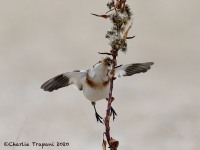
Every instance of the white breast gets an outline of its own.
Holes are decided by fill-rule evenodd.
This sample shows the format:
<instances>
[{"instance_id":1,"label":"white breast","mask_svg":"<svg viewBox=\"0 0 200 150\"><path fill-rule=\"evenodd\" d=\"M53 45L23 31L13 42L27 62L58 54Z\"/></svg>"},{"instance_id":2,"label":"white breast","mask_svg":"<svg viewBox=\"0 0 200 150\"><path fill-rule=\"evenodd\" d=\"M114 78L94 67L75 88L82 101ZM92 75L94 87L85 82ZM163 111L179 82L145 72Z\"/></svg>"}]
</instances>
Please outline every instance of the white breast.
<instances>
[{"instance_id":1,"label":"white breast","mask_svg":"<svg viewBox=\"0 0 200 150\"><path fill-rule=\"evenodd\" d=\"M99 63L94 66L94 67L89 70L85 80L83 84L83 93L85 97L89 100L93 102L103 99L108 98L109 92L109 86L110 88L108 73L108 69L104 64L100 63Z\"/></svg>"},{"instance_id":2,"label":"white breast","mask_svg":"<svg viewBox=\"0 0 200 150\"><path fill-rule=\"evenodd\" d=\"M109 94L110 83L109 85L109 82L106 86L102 87L94 87L96 88L91 87L86 83L84 84L83 85L83 93L85 97L89 100L93 102L107 98L108 98Z\"/></svg>"}]
</instances>

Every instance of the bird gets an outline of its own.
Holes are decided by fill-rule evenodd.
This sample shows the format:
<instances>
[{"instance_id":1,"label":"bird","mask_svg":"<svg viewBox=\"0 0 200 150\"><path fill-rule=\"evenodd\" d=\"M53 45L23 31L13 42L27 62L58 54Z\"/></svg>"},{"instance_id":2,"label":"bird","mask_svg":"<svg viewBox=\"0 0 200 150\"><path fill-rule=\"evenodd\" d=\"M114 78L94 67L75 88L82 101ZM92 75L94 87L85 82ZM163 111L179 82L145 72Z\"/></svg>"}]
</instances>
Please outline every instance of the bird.
<instances>
[{"instance_id":1,"label":"bird","mask_svg":"<svg viewBox=\"0 0 200 150\"><path fill-rule=\"evenodd\" d=\"M107 56L106 56L99 61L89 69L87 70L75 70L70 72L66 72L58 75L48 80L41 85L41 89L45 91L51 92L70 85L74 85L79 91L82 91L85 98L89 100L93 106L95 111L95 114L97 122L103 123L103 118L98 114L95 106L97 101L105 99L108 100L111 79L111 75L110 75L112 68L113 62L111 58ZM144 73L148 71L154 63L155 62L147 62L143 63L135 63L122 65L115 67L115 78L117 79L122 77L131 76L135 74L142 73ZM113 108L111 106L111 113L113 116L113 120L117 114Z\"/></svg>"}]
</instances>

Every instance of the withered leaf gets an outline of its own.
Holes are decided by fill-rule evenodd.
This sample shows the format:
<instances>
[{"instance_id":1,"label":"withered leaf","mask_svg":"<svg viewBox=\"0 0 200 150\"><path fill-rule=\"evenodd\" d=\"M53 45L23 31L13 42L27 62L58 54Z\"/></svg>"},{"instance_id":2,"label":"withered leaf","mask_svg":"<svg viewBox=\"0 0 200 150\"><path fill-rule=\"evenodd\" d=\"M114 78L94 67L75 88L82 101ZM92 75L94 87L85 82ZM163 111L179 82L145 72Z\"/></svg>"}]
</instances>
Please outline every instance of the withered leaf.
<instances>
[{"instance_id":1,"label":"withered leaf","mask_svg":"<svg viewBox=\"0 0 200 150\"><path fill-rule=\"evenodd\" d=\"M117 148L119 144L119 141L115 140L116 139L111 138L109 142L110 143L110 147L113 148Z\"/></svg>"},{"instance_id":2,"label":"withered leaf","mask_svg":"<svg viewBox=\"0 0 200 150\"><path fill-rule=\"evenodd\" d=\"M102 146L103 150L106 150L106 144L107 144L105 140L103 138Z\"/></svg>"}]
</instances>

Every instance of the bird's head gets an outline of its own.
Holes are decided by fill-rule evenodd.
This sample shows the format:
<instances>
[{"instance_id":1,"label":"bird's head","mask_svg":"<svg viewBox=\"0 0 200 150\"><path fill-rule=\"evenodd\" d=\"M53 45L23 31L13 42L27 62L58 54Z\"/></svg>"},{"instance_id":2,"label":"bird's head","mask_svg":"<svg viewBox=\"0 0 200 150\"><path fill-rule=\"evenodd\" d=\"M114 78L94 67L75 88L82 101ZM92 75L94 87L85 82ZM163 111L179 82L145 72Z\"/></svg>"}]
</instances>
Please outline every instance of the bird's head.
<instances>
[{"instance_id":1,"label":"bird's head","mask_svg":"<svg viewBox=\"0 0 200 150\"><path fill-rule=\"evenodd\" d=\"M107 66L110 67L112 63L112 59L109 57L105 57L104 59L103 57L102 63Z\"/></svg>"},{"instance_id":2,"label":"bird's head","mask_svg":"<svg viewBox=\"0 0 200 150\"><path fill-rule=\"evenodd\" d=\"M112 63L112 59L109 57L105 57L103 58L92 67L103 66L107 68L108 66L108 70L110 68Z\"/></svg>"}]
</instances>

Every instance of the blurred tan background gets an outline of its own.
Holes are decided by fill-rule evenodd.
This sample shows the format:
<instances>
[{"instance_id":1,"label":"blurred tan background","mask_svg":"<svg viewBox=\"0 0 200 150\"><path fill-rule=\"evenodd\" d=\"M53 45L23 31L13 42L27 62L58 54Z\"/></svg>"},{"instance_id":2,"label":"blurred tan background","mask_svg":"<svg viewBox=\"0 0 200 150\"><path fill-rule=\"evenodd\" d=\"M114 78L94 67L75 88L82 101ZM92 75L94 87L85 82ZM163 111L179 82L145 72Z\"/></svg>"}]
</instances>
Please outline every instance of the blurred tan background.
<instances>
[{"instance_id":1,"label":"blurred tan background","mask_svg":"<svg viewBox=\"0 0 200 150\"><path fill-rule=\"evenodd\" d=\"M44 149L97 150L101 149L102 136L104 126L96 122L93 108L90 102L86 100L82 94L71 86L52 93L43 92L40 88L41 84L50 78L60 73L77 69L87 69L96 63L102 56L97 54L98 51L106 51L110 50L105 34L111 25L110 21L92 16L90 12L101 14L108 10L106 6L107 1L97 0L77 1L57 0L0 0L0 120L0 149L5 150L13 149L18 150L39 150L41 147L4 147L2 143L11 141L20 142L69 142L71 146L62 148L56 147ZM128 41L128 54L120 54L118 64L153 61L156 63L149 72L122 79L115 82L114 93L116 100L113 105L118 114L115 122L111 124L111 135L120 141L119 149L130 150L200 150L200 144L200 66L200 44L200 4L199 0L153 0L149 1L142 0L128 1L134 13L134 25L129 35L136 35L135 39ZM97 105L100 115L105 116L106 101L100 101Z\"/></svg>"}]
</instances>

